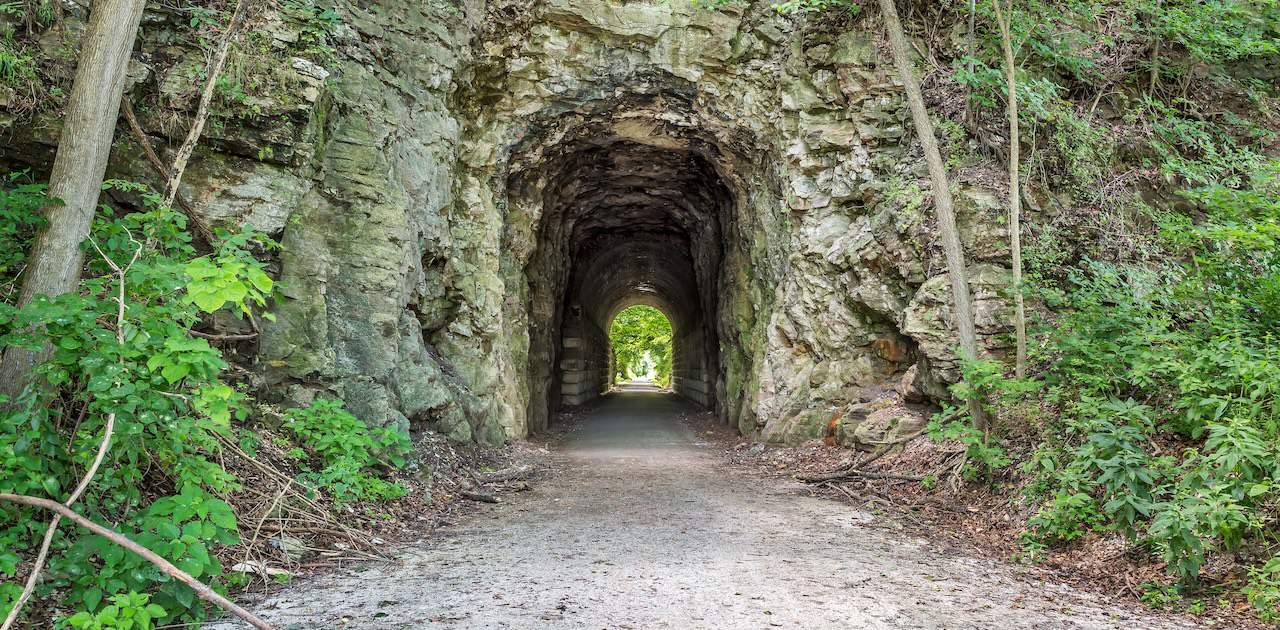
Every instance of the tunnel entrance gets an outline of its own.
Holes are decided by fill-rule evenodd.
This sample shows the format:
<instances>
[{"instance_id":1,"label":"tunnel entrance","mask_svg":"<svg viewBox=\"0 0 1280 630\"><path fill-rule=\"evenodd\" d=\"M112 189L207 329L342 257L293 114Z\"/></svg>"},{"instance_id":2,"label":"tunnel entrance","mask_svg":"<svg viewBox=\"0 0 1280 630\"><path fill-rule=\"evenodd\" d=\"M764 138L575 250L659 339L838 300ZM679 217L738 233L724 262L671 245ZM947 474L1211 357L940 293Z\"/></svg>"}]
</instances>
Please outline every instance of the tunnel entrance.
<instances>
[{"instance_id":1,"label":"tunnel entrance","mask_svg":"<svg viewBox=\"0 0 1280 630\"><path fill-rule=\"evenodd\" d=\"M587 115L575 111L547 121L518 148L508 180L508 215L537 216L531 228L533 248L524 271L528 289L529 375L528 430L543 430L559 407L584 403L607 391L619 376L608 332L619 314L629 307L647 306L663 314L671 326L670 388L680 396L724 414L722 353L734 336L720 321L721 308L737 276L726 273L725 260L741 253L745 239L726 239L734 229L739 198L734 166L748 161L723 146L723 129L712 131L697 115L676 113L694 106L691 102L675 102L670 94L636 96Z\"/></svg>"},{"instance_id":2,"label":"tunnel entrance","mask_svg":"<svg viewBox=\"0 0 1280 630\"><path fill-rule=\"evenodd\" d=\"M673 368L673 329L669 320L659 309L645 305L636 305L625 308L614 317L610 326L608 337L610 349L610 381L612 386L632 382L650 383L662 388L670 387Z\"/></svg>"},{"instance_id":3,"label":"tunnel entrance","mask_svg":"<svg viewBox=\"0 0 1280 630\"><path fill-rule=\"evenodd\" d=\"M560 405L582 404L604 392L615 380L608 332L617 315L630 306L643 305L663 313L671 325L673 349L671 383L672 390L704 406L712 404L711 393L719 352L714 321L715 299L721 260L720 211L729 204L729 194L714 169L702 156L690 150L619 140L590 145L566 155L559 176L549 188L556 192L544 223L543 247L563 252L568 273L561 298L557 371L553 371L550 402L553 410L557 388Z\"/></svg>"}]
</instances>

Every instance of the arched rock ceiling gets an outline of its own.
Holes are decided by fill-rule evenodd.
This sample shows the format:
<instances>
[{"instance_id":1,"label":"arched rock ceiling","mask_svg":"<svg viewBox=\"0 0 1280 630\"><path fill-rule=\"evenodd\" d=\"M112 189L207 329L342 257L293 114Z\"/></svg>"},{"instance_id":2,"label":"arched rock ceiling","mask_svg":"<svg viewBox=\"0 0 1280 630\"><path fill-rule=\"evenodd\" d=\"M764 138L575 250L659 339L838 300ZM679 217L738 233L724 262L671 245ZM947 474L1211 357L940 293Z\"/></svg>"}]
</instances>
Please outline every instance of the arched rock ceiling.
<instances>
[{"instance_id":1,"label":"arched rock ceiling","mask_svg":"<svg viewBox=\"0 0 1280 630\"><path fill-rule=\"evenodd\" d=\"M559 221L562 229L549 232L559 234L572 269L566 299L579 304L604 329L617 306L624 301L646 300L662 304L675 325L690 325L701 320L698 269L708 266L694 264L698 256L719 256L720 212L732 203L729 191L714 168L700 152L676 141L643 143L615 136L576 144L575 150L560 153L543 193L545 221Z\"/></svg>"}]
</instances>

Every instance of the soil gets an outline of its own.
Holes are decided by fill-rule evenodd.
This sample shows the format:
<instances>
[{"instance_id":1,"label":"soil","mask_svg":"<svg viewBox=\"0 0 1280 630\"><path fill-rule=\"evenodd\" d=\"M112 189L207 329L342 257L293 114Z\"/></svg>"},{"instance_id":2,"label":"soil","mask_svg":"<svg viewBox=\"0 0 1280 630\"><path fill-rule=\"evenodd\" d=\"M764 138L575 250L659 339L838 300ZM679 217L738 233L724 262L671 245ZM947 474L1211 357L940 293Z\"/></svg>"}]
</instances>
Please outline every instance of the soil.
<instances>
[{"instance_id":1,"label":"soil","mask_svg":"<svg viewBox=\"0 0 1280 630\"><path fill-rule=\"evenodd\" d=\"M672 395L641 387L606 396L550 443L545 457L552 470L533 481L530 491L505 494L420 542L402 544L394 562L371 562L296 583L247 605L273 622L288 628L1026 628L1200 628L1194 620L1162 615L1046 578L1039 570L1002 562L949 543L927 540L892 516L860 510L812 494L812 487L724 458L727 435L698 421L695 409ZM239 627L226 621L214 628Z\"/></svg>"}]
</instances>

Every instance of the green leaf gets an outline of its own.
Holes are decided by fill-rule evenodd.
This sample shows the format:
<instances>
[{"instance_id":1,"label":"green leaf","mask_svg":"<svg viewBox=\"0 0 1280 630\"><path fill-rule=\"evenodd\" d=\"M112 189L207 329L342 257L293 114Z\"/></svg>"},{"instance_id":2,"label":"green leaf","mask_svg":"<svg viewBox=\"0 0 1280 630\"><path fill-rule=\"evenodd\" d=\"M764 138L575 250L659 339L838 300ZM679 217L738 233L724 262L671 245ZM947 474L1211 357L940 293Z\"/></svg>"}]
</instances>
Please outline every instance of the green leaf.
<instances>
[{"instance_id":1,"label":"green leaf","mask_svg":"<svg viewBox=\"0 0 1280 630\"><path fill-rule=\"evenodd\" d=\"M161 372L162 376L171 384L177 383L187 376L191 371L191 365L179 363L166 365Z\"/></svg>"},{"instance_id":2,"label":"green leaf","mask_svg":"<svg viewBox=\"0 0 1280 630\"><path fill-rule=\"evenodd\" d=\"M103 592L96 588L91 588L84 591L81 598L86 607L90 611L98 610L97 609L103 598Z\"/></svg>"},{"instance_id":3,"label":"green leaf","mask_svg":"<svg viewBox=\"0 0 1280 630\"><path fill-rule=\"evenodd\" d=\"M194 304L203 311L207 313L213 313L220 309L227 302L220 294L200 292L202 293L191 294L191 298Z\"/></svg>"},{"instance_id":4,"label":"green leaf","mask_svg":"<svg viewBox=\"0 0 1280 630\"><path fill-rule=\"evenodd\" d=\"M270 293L274 285L272 279L260 269L252 266L247 272L248 278L255 288L264 293Z\"/></svg>"}]
</instances>

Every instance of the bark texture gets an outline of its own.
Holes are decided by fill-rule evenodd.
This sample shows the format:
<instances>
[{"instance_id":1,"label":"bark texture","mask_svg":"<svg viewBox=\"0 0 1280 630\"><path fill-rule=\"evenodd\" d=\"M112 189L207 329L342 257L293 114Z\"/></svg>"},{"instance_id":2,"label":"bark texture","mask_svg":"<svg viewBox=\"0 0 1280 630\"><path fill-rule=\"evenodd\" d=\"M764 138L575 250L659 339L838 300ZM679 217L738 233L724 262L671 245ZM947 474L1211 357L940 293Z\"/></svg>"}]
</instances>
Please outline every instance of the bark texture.
<instances>
[{"instance_id":1,"label":"bark texture","mask_svg":"<svg viewBox=\"0 0 1280 630\"><path fill-rule=\"evenodd\" d=\"M906 92L907 100L918 136L922 145L932 185L940 239L945 253L954 306L953 313L962 353L969 358L978 357L978 344L975 330L973 305L967 277L964 254L955 218L954 205L949 186L949 182L937 143L933 127L924 103L921 89L908 50L906 39L893 0L879 0L894 59ZM986 417L980 402L970 401L970 411L976 425L986 430Z\"/></svg>"},{"instance_id":2,"label":"bark texture","mask_svg":"<svg viewBox=\"0 0 1280 630\"><path fill-rule=\"evenodd\" d=\"M89 234L110 152L126 78L127 67L145 4L144 0L99 0L94 2L81 47L82 51L65 115L65 121L50 179L49 196L63 203L49 205L46 226L37 236L30 254L18 306L25 306L38 295L56 296L74 290L79 281L83 258L80 244ZM0 393L14 395L28 384L33 367L44 354L10 347L0 365Z\"/></svg>"}]
</instances>

